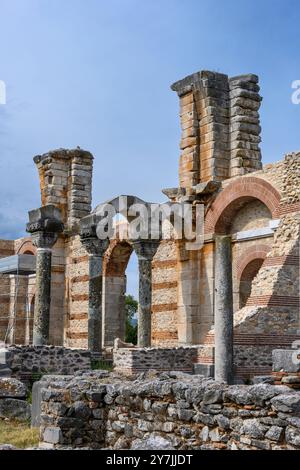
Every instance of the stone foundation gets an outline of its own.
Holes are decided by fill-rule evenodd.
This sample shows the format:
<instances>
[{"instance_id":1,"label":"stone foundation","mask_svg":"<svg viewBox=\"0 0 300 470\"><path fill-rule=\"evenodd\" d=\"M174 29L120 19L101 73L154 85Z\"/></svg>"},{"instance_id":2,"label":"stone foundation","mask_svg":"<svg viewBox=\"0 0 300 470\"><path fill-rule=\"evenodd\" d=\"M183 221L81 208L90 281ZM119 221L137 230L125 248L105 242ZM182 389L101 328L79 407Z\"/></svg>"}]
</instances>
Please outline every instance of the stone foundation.
<instances>
[{"instance_id":1,"label":"stone foundation","mask_svg":"<svg viewBox=\"0 0 300 470\"><path fill-rule=\"evenodd\" d=\"M113 357L114 371L120 373L127 375L131 375L153 369L160 371L180 371L188 373L193 373L195 364L204 363L204 365L213 363L213 347L196 346L179 347L175 348L121 348L113 351Z\"/></svg>"},{"instance_id":2,"label":"stone foundation","mask_svg":"<svg viewBox=\"0 0 300 470\"><path fill-rule=\"evenodd\" d=\"M79 370L87 370L91 369L92 352L81 349L72 349L56 346L13 346L1 350L0 362L10 369L12 376L20 379L24 381L30 380L44 374L73 374Z\"/></svg>"},{"instance_id":3,"label":"stone foundation","mask_svg":"<svg viewBox=\"0 0 300 470\"><path fill-rule=\"evenodd\" d=\"M69 378L54 377L41 389L41 446L50 448L79 447L118 449L128 449L157 448L185 450L199 449L256 450L300 449L300 393L283 386L260 384L251 386L241 385L227 386L202 377L175 372L149 375L145 378L126 382L123 377L101 371L96 371Z\"/></svg>"}]
</instances>

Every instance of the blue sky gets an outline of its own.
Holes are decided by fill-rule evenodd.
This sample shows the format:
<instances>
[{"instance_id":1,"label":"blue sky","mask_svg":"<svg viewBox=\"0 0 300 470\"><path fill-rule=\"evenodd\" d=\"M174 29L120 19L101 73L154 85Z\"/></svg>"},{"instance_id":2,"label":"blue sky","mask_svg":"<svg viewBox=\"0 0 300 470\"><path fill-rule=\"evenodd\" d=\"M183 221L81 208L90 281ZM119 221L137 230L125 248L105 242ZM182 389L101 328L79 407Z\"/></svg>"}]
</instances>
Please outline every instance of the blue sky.
<instances>
[{"instance_id":1,"label":"blue sky","mask_svg":"<svg viewBox=\"0 0 300 470\"><path fill-rule=\"evenodd\" d=\"M261 111L263 159L265 163L281 159L284 153L299 149L300 106L291 103L291 82L300 78L299 56L300 46L299 26L300 4L298 0L105 0L0 0L0 45L0 79L5 81L7 88L7 104L0 106L0 238L13 238L23 235L28 210L40 204L37 173L31 157L57 147L81 147L90 150L95 156L93 199L95 204L119 194L134 194L146 200L157 201L163 200L161 188L175 186L177 181L179 130L177 95L169 89L171 83L193 72L203 69L214 70L232 75L251 72L259 75L263 101ZM136 262L131 262L128 269L129 291L136 292Z\"/></svg>"}]
</instances>

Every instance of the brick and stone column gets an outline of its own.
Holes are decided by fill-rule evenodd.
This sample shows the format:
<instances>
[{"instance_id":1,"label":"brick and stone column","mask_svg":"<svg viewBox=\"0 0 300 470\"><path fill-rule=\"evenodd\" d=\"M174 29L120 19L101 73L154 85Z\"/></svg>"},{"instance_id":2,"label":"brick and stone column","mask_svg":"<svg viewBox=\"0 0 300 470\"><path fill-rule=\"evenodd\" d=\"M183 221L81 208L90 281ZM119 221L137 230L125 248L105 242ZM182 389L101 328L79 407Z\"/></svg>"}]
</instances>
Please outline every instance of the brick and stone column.
<instances>
[{"instance_id":1,"label":"brick and stone column","mask_svg":"<svg viewBox=\"0 0 300 470\"><path fill-rule=\"evenodd\" d=\"M34 315L33 338L33 345L44 345L49 343L49 330L51 291L51 250L57 239L59 233L63 231L63 225L61 221L61 214L59 209L52 205L47 205L29 212L29 222L27 225L27 232L31 233L32 241L37 248L36 261L36 289Z\"/></svg>"},{"instance_id":2,"label":"brick and stone column","mask_svg":"<svg viewBox=\"0 0 300 470\"><path fill-rule=\"evenodd\" d=\"M231 244L231 236L216 236L215 241L215 317L214 321L215 329L215 379L219 381L223 381L229 384L233 382L233 305L232 282L232 267Z\"/></svg>"},{"instance_id":3,"label":"brick and stone column","mask_svg":"<svg viewBox=\"0 0 300 470\"><path fill-rule=\"evenodd\" d=\"M157 250L160 241L152 240L134 240L132 243L138 258L139 272L139 299L138 322L138 347L151 347L151 315L152 293L152 260Z\"/></svg>"}]
</instances>

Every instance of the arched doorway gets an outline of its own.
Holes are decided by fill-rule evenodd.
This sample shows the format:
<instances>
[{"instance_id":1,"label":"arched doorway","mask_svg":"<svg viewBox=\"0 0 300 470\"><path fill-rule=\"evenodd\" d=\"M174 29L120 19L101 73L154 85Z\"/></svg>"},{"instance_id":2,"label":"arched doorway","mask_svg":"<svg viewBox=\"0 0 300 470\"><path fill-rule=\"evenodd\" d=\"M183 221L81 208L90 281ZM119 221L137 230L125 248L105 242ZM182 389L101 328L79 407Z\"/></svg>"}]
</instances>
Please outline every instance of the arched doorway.
<instances>
[{"instance_id":1,"label":"arched doorway","mask_svg":"<svg viewBox=\"0 0 300 470\"><path fill-rule=\"evenodd\" d=\"M126 307L126 300L127 286L129 283L131 296L135 297L135 288L134 284L138 277L137 270L137 265L131 244L126 240L112 240L109 247L104 256L103 271L103 316L102 329L103 347L112 347L114 342L115 338L119 338L125 342L126 337ZM131 279L127 279L127 268L131 259L129 274Z\"/></svg>"},{"instance_id":2,"label":"arched doorway","mask_svg":"<svg viewBox=\"0 0 300 470\"><path fill-rule=\"evenodd\" d=\"M256 276L263 263L264 259L262 258L252 259L244 269L241 275L239 287L239 309L243 308L246 304L249 297L251 293L252 281Z\"/></svg>"}]
</instances>

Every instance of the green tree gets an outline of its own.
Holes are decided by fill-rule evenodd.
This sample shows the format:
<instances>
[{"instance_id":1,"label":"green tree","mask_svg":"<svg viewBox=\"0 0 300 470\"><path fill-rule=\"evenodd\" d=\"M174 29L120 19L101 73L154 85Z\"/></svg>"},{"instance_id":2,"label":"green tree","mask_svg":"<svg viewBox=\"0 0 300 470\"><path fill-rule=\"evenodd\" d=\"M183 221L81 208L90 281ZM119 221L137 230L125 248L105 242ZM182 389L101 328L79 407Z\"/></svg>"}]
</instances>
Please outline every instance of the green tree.
<instances>
[{"instance_id":1,"label":"green tree","mask_svg":"<svg viewBox=\"0 0 300 470\"><path fill-rule=\"evenodd\" d=\"M137 324L138 323L134 324L134 318L138 310L138 303L136 299L131 295L126 295L125 298L126 321L125 340L125 341L130 343L137 344Z\"/></svg>"}]
</instances>

